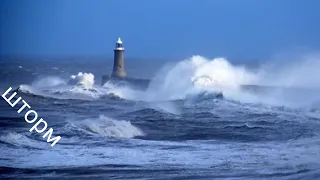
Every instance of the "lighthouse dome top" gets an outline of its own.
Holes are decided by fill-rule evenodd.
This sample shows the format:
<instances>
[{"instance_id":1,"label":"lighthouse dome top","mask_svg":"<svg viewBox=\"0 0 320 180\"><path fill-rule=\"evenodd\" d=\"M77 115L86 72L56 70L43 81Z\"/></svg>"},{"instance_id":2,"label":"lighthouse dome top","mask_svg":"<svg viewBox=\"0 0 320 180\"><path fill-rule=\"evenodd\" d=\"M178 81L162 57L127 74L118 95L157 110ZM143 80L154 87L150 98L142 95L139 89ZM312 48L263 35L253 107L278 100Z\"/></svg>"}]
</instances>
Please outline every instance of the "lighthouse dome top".
<instances>
[{"instance_id":1,"label":"lighthouse dome top","mask_svg":"<svg viewBox=\"0 0 320 180\"><path fill-rule=\"evenodd\" d=\"M121 37L118 37L117 44L122 44L122 42L120 38Z\"/></svg>"}]
</instances>

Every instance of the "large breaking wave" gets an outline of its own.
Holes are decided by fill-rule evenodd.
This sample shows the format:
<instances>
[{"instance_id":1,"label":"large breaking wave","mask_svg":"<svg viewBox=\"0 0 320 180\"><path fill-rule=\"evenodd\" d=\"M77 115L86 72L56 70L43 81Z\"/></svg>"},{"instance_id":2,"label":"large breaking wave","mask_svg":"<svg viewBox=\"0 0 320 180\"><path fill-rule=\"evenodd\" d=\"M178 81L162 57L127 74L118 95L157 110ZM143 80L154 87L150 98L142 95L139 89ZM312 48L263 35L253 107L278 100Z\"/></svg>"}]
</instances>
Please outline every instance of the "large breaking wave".
<instances>
[{"instance_id":1,"label":"large breaking wave","mask_svg":"<svg viewBox=\"0 0 320 180\"><path fill-rule=\"evenodd\" d=\"M112 138L133 138L139 136L144 136L145 134L141 129L134 125L129 121L114 119L101 115L97 117L82 119L74 119L67 121L64 126L60 126L56 129L55 133L64 137L60 143L65 144L80 142L79 137L82 133L87 137L93 136L94 137L109 139ZM18 147L25 147L29 148L46 149L48 144L38 137L33 135L29 135L29 133L20 132L16 132L8 130L0 133L0 144L2 143L12 145Z\"/></svg>"}]
</instances>

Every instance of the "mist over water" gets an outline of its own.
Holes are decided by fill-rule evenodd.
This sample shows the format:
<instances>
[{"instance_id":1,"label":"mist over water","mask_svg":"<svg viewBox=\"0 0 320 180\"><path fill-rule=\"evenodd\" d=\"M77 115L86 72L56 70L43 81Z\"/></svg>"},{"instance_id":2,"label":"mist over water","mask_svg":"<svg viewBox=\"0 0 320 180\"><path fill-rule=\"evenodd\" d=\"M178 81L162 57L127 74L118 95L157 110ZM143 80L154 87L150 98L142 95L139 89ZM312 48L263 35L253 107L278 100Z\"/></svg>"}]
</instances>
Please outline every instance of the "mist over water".
<instances>
[{"instance_id":1,"label":"mist over water","mask_svg":"<svg viewBox=\"0 0 320 180\"><path fill-rule=\"evenodd\" d=\"M284 57L279 57L275 59L278 61L273 61L265 63L261 66L259 73L260 81L268 85L268 84L277 86L288 87L314 88L319 88L320 84L318 80L318 70L320 66L320 54L314 53L309 53L302 55L298 55L295 57L286 58Z\"/></svg>"}]
</instances>

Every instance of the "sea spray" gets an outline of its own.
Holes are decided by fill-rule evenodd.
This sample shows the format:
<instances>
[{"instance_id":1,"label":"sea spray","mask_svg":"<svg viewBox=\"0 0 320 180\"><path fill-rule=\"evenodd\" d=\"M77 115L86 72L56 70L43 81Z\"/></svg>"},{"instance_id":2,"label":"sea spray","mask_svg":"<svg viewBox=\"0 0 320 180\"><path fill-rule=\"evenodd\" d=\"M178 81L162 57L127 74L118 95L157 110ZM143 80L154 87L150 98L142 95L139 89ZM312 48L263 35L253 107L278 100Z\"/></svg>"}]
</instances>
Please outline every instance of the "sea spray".
<instances>
[{"instance_id":1,"label":"sea spray","mask_svg":"<svg viewBox=\"0 0 320 180\"><path fill-rule=\"evenodd\" d=\"M78 85L84 88L89 89L93 87L94 83L94 75L91 73L84 73L80 72L76 75L72 75L69 80L68 83L70 85Z\"/></svg>"},{"instance_id":2,"label":"sea spray","mask_svg":"<svg viewBox=\"0 0 320 180\"><path fill-rule=\"evenodd\" d=\"M275 62L271 61L261 66L257 75L259 79L256 83L265 85L285 87L294 88L306 88L311 89L316 88L320 88L320 76L319 72L320 66L320 54L304 54L306 55L295 57L283 57Z\"/></svg>"},{"instance_id":3,"label":"sea spray","mask_svg":"<svg viewBox=\"0 0 320 180\"><path fill-rule=\"evenodd\" d=\"M46 77L44 77L36 80L30 85L32 86L39 89L40 88L50 88L59 86L66 85L66 81L58 77L50 76Z\"/></svg>"}]
</instances>

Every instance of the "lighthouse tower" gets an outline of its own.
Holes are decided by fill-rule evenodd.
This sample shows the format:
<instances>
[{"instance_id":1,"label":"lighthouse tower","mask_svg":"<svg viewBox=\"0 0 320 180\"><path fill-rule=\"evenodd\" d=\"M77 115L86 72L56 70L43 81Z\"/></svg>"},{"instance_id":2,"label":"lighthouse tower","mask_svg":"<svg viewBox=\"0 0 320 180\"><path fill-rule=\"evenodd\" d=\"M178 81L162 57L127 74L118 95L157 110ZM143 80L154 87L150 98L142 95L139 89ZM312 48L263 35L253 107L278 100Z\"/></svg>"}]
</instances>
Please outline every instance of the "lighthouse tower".
<instances>
[{"instance_id":1,"label":"lighthouse tower","mask_svg":"<svg viewBox=\"0 0 320 180\"><path fill-rule=\"evenodd\" d=\"M121 37L119 37L115 45L114 54L114 60L113 71L111 77L123 79L127 77L124 67L124 49L123 44L120 38Z\"/></svg>"}]
</instances>

